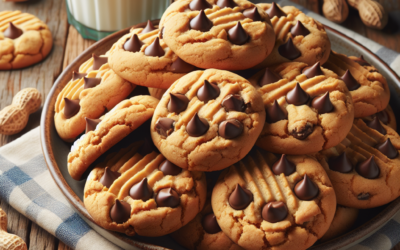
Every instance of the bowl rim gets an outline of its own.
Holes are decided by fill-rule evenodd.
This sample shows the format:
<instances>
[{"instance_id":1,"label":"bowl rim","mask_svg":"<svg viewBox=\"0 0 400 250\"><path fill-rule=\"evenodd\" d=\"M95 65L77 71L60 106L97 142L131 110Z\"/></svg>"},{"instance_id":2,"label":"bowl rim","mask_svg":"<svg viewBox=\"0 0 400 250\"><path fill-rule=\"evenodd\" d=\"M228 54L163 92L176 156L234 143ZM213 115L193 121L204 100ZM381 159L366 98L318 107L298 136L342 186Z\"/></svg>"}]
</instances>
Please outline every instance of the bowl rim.
<instances>
[{"instance_id":1,"label":"bowl rim","mask_svg":"<svg viewBox=\"0 0 400 250\"><path fill-rule=\"evenodd\" d=\"M147 21L128 28L123 29L104 38L93 44L83 52L69 65L63 70L54 83L48 95L44 104L40 121L40 135L41 145L47 167L55 183L77 212L87 220L100 227L92 218L85 208L83 203L68 184L59 169L55 159L51 145L51 138L50 125L54 126L54 109L50 105L51 101L64 79L76 67L75 62L86 59L101 45L126 34L132 28L144 27ZM327 249L336 249L345 247L364 238L381 227L393 217L400 208L400 197L392 201L384 210L368 221L357 228L347 233L311 248L312 250ZM324 28L352 43L363 50L364 54L368 54L381 64L395 77L400 84L400 78L391 67L375 54L358 42L342 33L324 24ZM120 234L112 231L106 230L115 237L133 246L143 249L155 249L160 250L165 248L148 243L142 242L140 240L124 237Z\"/></svg>"}]
</instances>

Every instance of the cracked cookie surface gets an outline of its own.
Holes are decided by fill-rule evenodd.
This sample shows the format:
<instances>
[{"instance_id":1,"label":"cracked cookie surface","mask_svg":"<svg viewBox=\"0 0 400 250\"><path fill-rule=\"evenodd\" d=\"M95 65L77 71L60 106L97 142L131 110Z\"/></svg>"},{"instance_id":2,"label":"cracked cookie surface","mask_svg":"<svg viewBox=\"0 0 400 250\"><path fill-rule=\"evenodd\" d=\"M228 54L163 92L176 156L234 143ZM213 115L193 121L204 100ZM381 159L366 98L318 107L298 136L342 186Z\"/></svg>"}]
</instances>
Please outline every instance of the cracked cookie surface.
<instances>
[{"instance_id":1,"label":"cracked cookie surface","mask_svg":"<svg viewBox=\"0 0 400 250\"><path fill-rule=\"evenodd\" d=\"M274 48L269 56L261 63L254 67L259 68L263 68L269 66L291 61L302 62L312 65L318 61L322 64L328 59L331 47L330 41L326 32L322 24L310 17L306 15L298 9L292 6L286 6L281 8L277 4L273 8L280 8L283 14L282 16L275 15L271 17L271 21L276 37ZM272 8L272 4L261 3L256 5L268 13L268 11ZM287 45L289 38L291 39L291 44ZM293 52L288 52L290 48ZM285 46L288 46L286 51Z\"/></svg>"},{"instance_id":2,"label":"cracked cookie surface","mask_svg":"<svg viewBox=\"0 0 400 250\"><path fill-rule=\"evenodd\" d=\"M246 249L305 249L309 247L327 231L335 213L336 203L335 194L327 175L319 163L313 158L306 156L284 156L293 168L287 172L275 172L275 163L282 162L274 154L254 149L243 160L233 165L222 173L212 193L212 206L218 222L222 230L236 243ZM288 170L286 164L281 170ZM237 189L242 189L238 194ZM304 182L308 183L300 187ZM246 197L250 198L245 202Z\"/></svg>"},{"instance_id":3,"label":"cracked cookie surface","mask_svg":"<svg viewBox=\"0 0 400 250\"><path fill-rule=\"evenodd\" d=\"M203 207L206 199L206 182L204 173L187 171L178 168L178 172L172 173L160 167L164 163L165 159L162 155L156 152L141 152L140 148L144 148L143 141L138 141L119 151L107 156L106 160L91 171L84 189L84 204L91 216L98 224L107 229L124 233L130 236L137 234L152 237L165 235L178 229L192 220ZM167 198L163 200L159 198L161 191L171 189L175 196L169 199L176 199L172 202ZM126 205L126 210L117 207L116 203Z\"/></svg>"},{"instance_id":4,"label":"cracked cookie surface","mask_svg":"<svg viewBox=\"0 0 400 250\"><path fill-rule=\"evenodd\" d=\"M357 218L359 210L355 208L351 208L338 205L336 208L335 214L331 224L328 230L320 240L321 242L327 241L336 237L342 235L348 231L353 225Z\"/></svg>"},{"instance_id":5,"label":"cracked cookie surface","mask_svg":"<svg viewBox=\"0 0 400 250\"><path fill-rule=\"evenodd\" d=\"M261 96L247 80L231 72L212 69L202 71L194 71L181 78L172 85L162 97L153 117L151 127L151 133L154 143L163 155L173 163L185 169L200 171L216 171L227 167L241 159L250 151L261 131L265 120L265 112Z\"/></svg>"},{"instance_id":6,"label":"cracked cookie surface","mask_svg":"<svg viewBox=\"0 0 400 250\"><path fill-rule=\"evenodd\" d=\"M351 127L354 115L354 110L351 96L344 82L334 73L317 65L308 68L306 63L292 62L281 64L275 67L262 70L248 80L255 86L262 96L267 114L267 118L263 129L257 141L256 145L266 150L277 153L296 154L304 154L315 153L321 150L335 146L345 138ZM318 74L301 73L313 68ZM301 103L296 102L296 97L304 97ZM314 102L318 97L322 101L318 103ZM290 103L287 98L291 99Z\"/></svg>"},{"instance_id":7,"label":"cracked cookie surface","mask_svg":"<svg viewBox=\"0 0 400 250\"><path fill-rule=\"evenodd\" d=\"M96 126L94 130L88 132L75 141L71 148L71 151L68 155L68 171L72 178L79 180L88 167L101 155L145 122L151 118L159 101L155 98L150 96L135 96L130 99L122 101L104 116L100 123Z\"/></svg>"},{"instance_id":8,"label":"cracked cookie surface","mask_svg":"<svg viewBox=\"0 0 400 250\"><path fill-rule=\"evenodd\" d=\"M338 204L345 206L363 209L380 206L388 203L398 197L400 193L400 182L398 181L400 174L399 166L400 162L399 152L400 146L400 137L394 130L377 120L366 123L361 119L355 119L351 130L345 139L341 143L334 147L319 152L316 156L326 171L336 192Z\"/></svg>"},{"instance_id":9,"label":"cracked cookie surface","mask_svg":"<svg viewBox=\"0 0 400 250\"><path fill-rule=\"evenodd\" d=\"M103 56L97 56L95 55L80 66L78 72L72 72L72 78L58 95L55 106L55 115L54 117L56 130L61 138L66 141L72 141L84 131L86 127L86 118L93 119L97 119L127 97L134 89L135 85L125 80L119 76L112 70L107 62L108 52ZM66 107L65 98L70 100L79 102L74 112L70 113L66 112Z\"/></svg>"},{"instance_id":10,"label":"cracked cookie surface","mask_svg":"<svg viewBox=\"0 0 400 250\"><path fill-rule=\"evenodd\" d=\"M47 25L33 15L19 11L2 11L0 14L0 70L6 70L23 68L32 65L41 61L50 53L53 43L52 35Z\"/></svg>"},{"instance_id":11,"label":"cracked cookie surface","mask_svg":"<svg viewBox=\"0 0 400 250\"><path fill-rule=\"evenodd\" d=\"M242 12L246 10L254 10L255 5L249 1L243 0L234 0L229 3L235 6L227 7L222 5L216 0L199 1L193 0L183 0L174 2L165 12L161 20L160 27L164 27L164 40L173 51L181 58L185 61L200 68L215 68L229 70L237 70L246 69L254 66L264 60L271 52L275 42L275 35L270 22L268 15L257 8L255 9L257 17L252 17L256 20L251 19L243 14ZM196 2L203 2L207 7L200 9L190 7Z\"/></svg>"}]
</instances>

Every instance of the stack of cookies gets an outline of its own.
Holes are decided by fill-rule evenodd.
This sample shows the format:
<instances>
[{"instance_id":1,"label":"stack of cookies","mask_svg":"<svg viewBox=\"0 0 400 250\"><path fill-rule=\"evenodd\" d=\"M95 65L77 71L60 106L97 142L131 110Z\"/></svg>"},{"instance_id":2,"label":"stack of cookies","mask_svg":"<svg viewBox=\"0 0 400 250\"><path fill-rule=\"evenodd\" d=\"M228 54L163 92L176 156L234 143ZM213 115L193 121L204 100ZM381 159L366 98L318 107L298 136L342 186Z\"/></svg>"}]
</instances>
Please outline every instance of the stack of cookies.
<instances>
[{"instance_id":1,"label":"stack of cookies","mask_svg":"<svg viewBox=\"0 0 400 250\"><path fill-rule=\"evenodd\" d=\"M75 180L86 179L83 202L94 220L104 228L126 234L156 237L169 234L180 244L188 249L306 249L319 240L328 240L348 230L357 216L358 210L380 206L400 196L399 137L393 112L388 105L390 94L386 80L376 68L361 58L339 54L331 50L329 38L321 24L294 7L281 7L274 3L256 5L246 0L177 0L167 9L158 25L149 21L144 28L132 28L129 33L120 38L104 56L95 55L81 66L78 72L71 72L73 78L59 95L55 109L55 126L61 138L73 143L68 158L68 171ZM138 85L148 88L150 95L137 95Z\"/></svg>"}]
</instances>

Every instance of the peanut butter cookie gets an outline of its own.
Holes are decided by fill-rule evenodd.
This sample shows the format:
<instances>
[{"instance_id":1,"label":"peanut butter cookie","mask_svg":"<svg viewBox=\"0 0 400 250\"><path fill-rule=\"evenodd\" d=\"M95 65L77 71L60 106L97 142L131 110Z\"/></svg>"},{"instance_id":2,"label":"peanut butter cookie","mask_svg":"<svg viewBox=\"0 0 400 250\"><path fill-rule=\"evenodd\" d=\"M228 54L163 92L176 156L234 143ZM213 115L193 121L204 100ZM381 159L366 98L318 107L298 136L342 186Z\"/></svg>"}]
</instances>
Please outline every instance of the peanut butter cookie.
<instances>
[{"instance_id":1,"label":"peanut butter cookie","mask_svg":"<svg viewBox=\"0 0 400 250\"><path fill-rule=\"evenodd\" d=\"M352 227L356 220L358 215L359 209L346 207L339 205L338 205L333 219L331 224L328 230L320 240L321 241L327 241L336 237L344 234Z\"/></svg>"}]
</instances>

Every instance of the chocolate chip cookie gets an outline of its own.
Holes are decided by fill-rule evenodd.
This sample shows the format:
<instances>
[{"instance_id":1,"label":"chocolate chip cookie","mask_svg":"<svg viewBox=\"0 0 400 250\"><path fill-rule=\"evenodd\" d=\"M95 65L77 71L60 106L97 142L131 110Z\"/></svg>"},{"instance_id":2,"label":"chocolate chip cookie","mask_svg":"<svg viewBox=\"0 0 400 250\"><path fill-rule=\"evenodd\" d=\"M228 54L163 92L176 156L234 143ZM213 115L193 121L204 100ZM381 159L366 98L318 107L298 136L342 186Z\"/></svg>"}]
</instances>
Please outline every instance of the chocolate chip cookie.
<instances>
[{"instance_id":1,"label":"chocolate chip cookie","mask_svg":"<svg viewBox=\"0 0 400 250\"><path fill-rule=\"evenodd\" d=\"M222 173L212 193L212 206L218 223L223 231L236 243L246 249L306 249L315 243L328 229L334 216L336 205L335 193L326 172L316 160L307 156L293 156L283 155L279 158L271 153L255 149L241 161L233 165Z\"/></svg>"},{"instance_id":2,"label":"chocolate chip cookie","mask_svg":"<svg viewBox=\"0 0 400 250\"><path fill-rule=\"evenodd\" d=\"M354 116L354 110L351 96L344 82L333 72L321 67L319 62L308 68L306 63L290 62L262 70L251 78L249 80L262 96L266 111L266 122L257 142L256 145L266 150L277 153L296 154L296 155L314 153L334 146L342 141L350 130Z\"/></svg>"},{"instance_id":3,"label":"chocolate chip cookie","mask_svg":"<svg viewBox=\"0 0 400 250\"><path fill-rule=\"evenodd\" d=\"M212 69L202 71L194 71L181 78L172 85L162 97L153 117L151 125L151 133L154 143L165 157L179 167L193 171L216 171L227 167L243 158L251 149L260 133L265 121L265 112L261 96L247 80L231 72Z\"/></svg>"}]
</instances>

